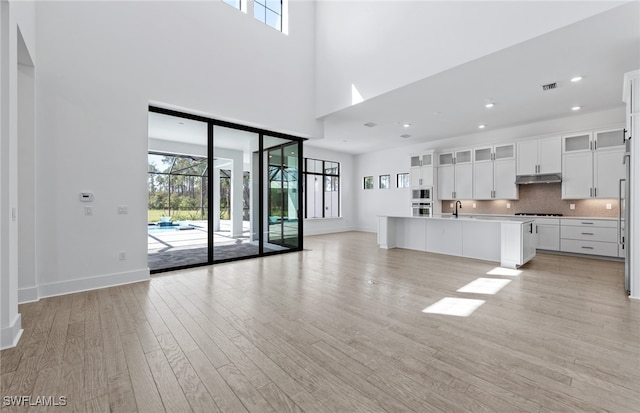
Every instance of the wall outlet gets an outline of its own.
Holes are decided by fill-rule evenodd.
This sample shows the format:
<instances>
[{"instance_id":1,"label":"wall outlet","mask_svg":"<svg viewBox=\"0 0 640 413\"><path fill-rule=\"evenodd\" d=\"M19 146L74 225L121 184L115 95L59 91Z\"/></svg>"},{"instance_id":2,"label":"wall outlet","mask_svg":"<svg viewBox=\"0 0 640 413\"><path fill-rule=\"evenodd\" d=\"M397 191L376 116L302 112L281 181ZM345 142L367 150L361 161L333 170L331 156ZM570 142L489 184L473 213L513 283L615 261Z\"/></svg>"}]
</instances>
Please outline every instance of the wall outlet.
<instances>
[{"instance_id":1,"label":"wall outlet","mask_svg":"<svg viewBox=\"0 0 640 413\"><path fill-rule=\"evenodd\" d=\"M569 206L571 210L575 210L575 204L570 204L570 206Z\"/></svg>"},{"instance_id":2,"label":"wall outlet","mask_svg":"<svg viewBox=\"0 0 640 413\"><path fill-rule=\"evenodd\" d=\"M506 206L507 209L510 209L511 207L511 203L507 203Z\"/></svg>"},{"instance_id":3,"label":"wall outlet","mask_svg":"<svg viewBox=\"0 0 640 413\"><path fill-rule=\"evenodd\" d=\"M118 215L119 214L128 214L128 206L126 205L119 205L117 208Z\"/></svg>"},{"instance_id":4,"label":"wall outlet","mask_svg":"<svg viewBox=\"0 0 640 413\"><path fill-rule=\"evenodd\" d=\"M454 207L454 203L450 203L450 207L453 208Z\"/></svg>"},{"instance_id":5,"label":"wall outlet","mask_svg":"<svg viewBox=\"0 0 640 413\"><path fill-rule=\"evenodd\" d=\"M127 259L126 254L126 252L125 251L121 251L120 253L119 251L119 260L122 261L126 260Z\"/></svg>"},{"instance_id":6,"label":"wall outlet","mask_svg":"<svg viewBox=\"0 0 640 413\"><path fill-rule=\"evenodd\" d=\"M93 215L93 207L91 206L85 206L84 209L84 214L88 216Z\"/></svg>"},{"instance_id":7,"label":"wall outlet","mask_svg":"<svg viewBox=\"0 0 640 413\"><path fill-rule=\"evenodd\" d=\"M612 204L611 203L607 203L606 205L606 209L609 210L613 209L612 208Z\"/></svg>"},{"instance_id":8,"label":"wall outlet","mask_svg":"<svg viewBox=\"0 0 640 413\"><path fill-rule=\"evenodd\" d=\"M477 206L478 205L474 202L473 204L472 202L472 208L476 208Z\"/></svg>"}]
</instances>

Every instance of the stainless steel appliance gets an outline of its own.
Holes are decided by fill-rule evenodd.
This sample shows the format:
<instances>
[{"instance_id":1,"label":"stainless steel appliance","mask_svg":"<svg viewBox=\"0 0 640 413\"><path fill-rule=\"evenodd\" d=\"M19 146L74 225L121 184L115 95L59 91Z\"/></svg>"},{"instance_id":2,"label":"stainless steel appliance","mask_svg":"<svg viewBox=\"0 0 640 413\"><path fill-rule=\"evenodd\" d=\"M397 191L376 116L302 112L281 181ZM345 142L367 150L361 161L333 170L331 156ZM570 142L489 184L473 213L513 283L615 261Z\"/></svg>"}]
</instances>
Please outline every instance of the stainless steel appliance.
<instances>
[{"instance_id":1,"label":"stainless steel appliance","mask_svg":"<svg viewBox=\"0 0 640 413\"><path fill-rule=\"evenodd\" d=\"M625 166L625 178L619 180L619 195L618 204L619 208L618 227L619 241L624 252L625 264L625 291L630 295L630 278L631 244L631 240L629 235L630 231L630 215L631 209L629 203L629 197L631 185L631 173L630 169L631 159L631 149L629 139L625 139L626 145L626 150L623 158L623 162Z\"/></svg>"},{"instance_id":2,"label":"stainless steel appliance","mask_svg":"<svg viewBox=\"0 0 640 413\"><path fill-rule=\"evenodd\" d=\"M412 189L412 201L415 202L431 202L432 200L432 188L430 187L428 188Z\"/></svg>"},{"instance_id":3,"label":"stainless steel appliance","mask_svg":"<svg viewBox=\"0 0 640 413\"><path fill-rule=\"evenodd\" d=\"M412 202L412 216L416 216L431 217L432 215L432 203L430 202Z\"/></svg>"}]
</instances>

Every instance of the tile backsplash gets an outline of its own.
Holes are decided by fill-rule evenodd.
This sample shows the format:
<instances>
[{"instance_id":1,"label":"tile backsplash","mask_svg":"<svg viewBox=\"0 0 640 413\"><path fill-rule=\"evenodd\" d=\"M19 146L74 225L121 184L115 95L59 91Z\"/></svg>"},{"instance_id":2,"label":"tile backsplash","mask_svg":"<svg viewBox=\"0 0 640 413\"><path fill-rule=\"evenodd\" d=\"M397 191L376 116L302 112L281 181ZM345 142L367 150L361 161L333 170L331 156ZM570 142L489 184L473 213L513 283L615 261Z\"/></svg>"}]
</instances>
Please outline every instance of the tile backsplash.
<instances>
[{"instance_id":1,"label":"tile backsplash","mask_svg":"<svg viewBox=\"0 0 640 413\"><path fill-rule=\"evenodd\" d=\"M565 216L596 217L618 217L618 199L561 200L561 182L552 184L541 184L519 185L519 200L495 200L477 201L465 200L461 201L463 207L460 213L467 214L476 213L510 215L517 213L556 213ZM452 212L451 201L442 201L442 213ZM575 205L575 209L570 208L571 203ZM607 209L607 204L611 204L611 209ZM506 208L509 203L511 208ZM477 205L473 209L473 203Z\"/></svg>"}]
</instances>

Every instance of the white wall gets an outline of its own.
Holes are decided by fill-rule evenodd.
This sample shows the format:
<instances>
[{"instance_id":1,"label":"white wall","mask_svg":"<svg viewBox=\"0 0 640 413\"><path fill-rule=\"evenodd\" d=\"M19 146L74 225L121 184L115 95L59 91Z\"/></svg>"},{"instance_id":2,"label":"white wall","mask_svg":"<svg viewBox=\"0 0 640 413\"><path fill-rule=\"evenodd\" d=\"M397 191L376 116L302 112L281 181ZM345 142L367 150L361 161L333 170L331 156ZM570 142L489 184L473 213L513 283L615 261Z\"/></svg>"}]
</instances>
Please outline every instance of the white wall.
<instances>
[{"instance_id":1,"label":"white wall","mask_svg":"<svg viewBox=\"0 0 640 413\"><path fill-rule=\"evenodd\" d=\"M21 316L18 312L18 271L19 267L18 244L19 223L22 219L19 215L18 192L18 159L19 119L18 89L19 77L19 53L27 53L35 60L33 3L12 1L0 1L0 189L0 348L10 347L16 344L21 334ZM19 46L19 30L23 35L25 42Z\"/></svg>"},{"instance_id":2,"label":"white wall","mask_svg":"<svg viewBox=\"0 0 640 413\"><path fill-rule=\"evenodd\" d=\"M462 147L474 147L494 143L509 142L548 135L556 136L572 131L587 130L624 124L624 108L616 109L589 114L574 116L492 131L489 131L442 140L364 154L355 156L355 167L353 179L355 198L354 214L357 218L355 227L359 230L373 232L377 231L376 216L388 214L410 215L410 195L408 189L395 189L395 173L410 172L410 156L431 149L441 150ZM377 189L377 179L380 174L392 174L392 188L384 190ZM362 186L363 176L374 176L376 189L364 190Z\"/></svg>"},{"instance_id":3,"label":"white wall","mask_svg":"<svg viewBox=\"0 0 640 413\"><path fill-rule=\"evenodd\" d=\"M303 157L338 162L340 163L340 172L341 176L340 183L340 206L341 218L330 218L304 219L303 229L304 235L312 235L336 232L348 231L356 228L356 219L354 215L354 206L356 201L352 178L355 172L354 167L354 159L353 155L314 147L305 143L303 147Z\"/></svg>"},{"instance_id":4,"label":"white wall","mask_svg":"<svg viewBox=\"0 0 640 413\"><path fill-rule=\"evenodd\" d=\"M316 136L319 129L314 116L314 41L314 4L294 1L290 6L291 21L288 37L221 2L38 2L36 6L39 56L36 79L37 231L38 292L40 297L148 278L146 221L147 197L147 108L149 103L185 108L214 118L229 120L302 136ZM93 191L93 216L85 216L77 195L82 191ZM128 205L128 215L117 215L118 205ZM118 260L118 251L126 251L128 260Z\"/></svg>"},{"instance_id":5,"label":"white wall","mask_svg":"<svg viewBox=\"0 0 640 413\"><path fill-rule=\"evenodd\" d=\"M349 106L352 102L351 87L355 86L365 100L438 73L620 5L625 2L595 1L563 2L523 2L395 1L321 1L317 3L317 34L316 38L317 58L317 78L316 115L323 116Z\"/></svg>"}]
</instances>

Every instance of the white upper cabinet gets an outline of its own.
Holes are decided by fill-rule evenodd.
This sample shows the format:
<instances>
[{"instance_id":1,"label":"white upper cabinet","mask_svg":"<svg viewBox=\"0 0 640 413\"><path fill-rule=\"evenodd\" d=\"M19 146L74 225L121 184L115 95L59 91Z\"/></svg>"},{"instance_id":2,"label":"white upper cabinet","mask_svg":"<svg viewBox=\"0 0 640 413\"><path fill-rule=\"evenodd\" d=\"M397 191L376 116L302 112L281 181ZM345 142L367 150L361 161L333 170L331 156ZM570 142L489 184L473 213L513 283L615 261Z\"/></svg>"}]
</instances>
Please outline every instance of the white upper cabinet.
<instances>
[{"instance_id":1,"label":"white upper cabinet","mask_svg":"<svg viewBox=\"0 0 640 413\"><path fill-rule=\"evenodd\" d=\"M472 152L471 150L467 150L456 152L456 161L454 166L455 174L455 188L454 190L456 199L473 199L473 175Z\"/></svg>"},{"instance_id":2,"label":"white upper cabinet","mask_svg":"<svg viewBox=\"0 0 640 413\"><path fill-rule=\"evenodd\" d=\"M583 199L592 197L593 192L592 185L593 175L592 162L592 154L589 152L570 153L564 155L563 163L562 184L562 199Z\"/></svg>"},{"instance_id":3,"label":"white upper cabinet","mask_svg":"<svg viewBox=\"0 0 640 413\"><path fill-rule=\"evenodd\" d=\"M608 151L596 150L593 155L593 171L594 183L593 181L594 192L593 197L598 198L618 198L619 194L619 188L620 184L619 180L625 178L625 165L623 164L624 150L618 150Z\"/></svg>"},{"instance_id":4,"label":"white upper cabinet","mask_svg":"<svg viewBox=\"0 0 640 413\"><path fill-rule=\"evenodd\" d=\"M517 142L517 175L529 175L542 174L561 173L562 169L562 145L560 136L536 140Z\"/></svg>"},{"instance_id":5,"label":"white upper cabinet","mask_svg":"<svg viewBox=\"0 0 640 413\"><path fill-rule=\"evenodd\" d=\"M472 151L467 149L453 152L445 152L438 154L438 172L437 176L438 188L438 198L443 200L460 199L472 199L473 193L473 172Z\"/></svg>"},{"instance_id":6,"label":"white upper cabinet","mask_svg":"<svg viewBox=\"0 0 640 413\"><path fill-rule=\"evenodd\" d=\"M591 198L612 199L618 197L619 179L624 178L625 170L623 163L623 158L625 150L622 128L586 132L564 136L563 143L562 199L586 199Z\"/></svg>"},{"instance_id":7,"label":"white upper cabinet","mask_svg":"<svg viewBox=\"0 0 640 413\"><path fill-rule=\"evenodd\" d=\"M486 199L518 199L518 189L515 183L516 173L515 144L505 144L474 149L473 170L473 199L481 200Z\"/></svg>"},{"instance_id":8,"label":"white upper cabinet","mask_svg":"<svg viewBox=\"0 0 640 413\"><path fill-rule=\"evenodd\" d=\"M431 151L420 155L411 156L410 185L412 188L429 187L434 186L434 152Z\"/></svg>"}]
</instances>

